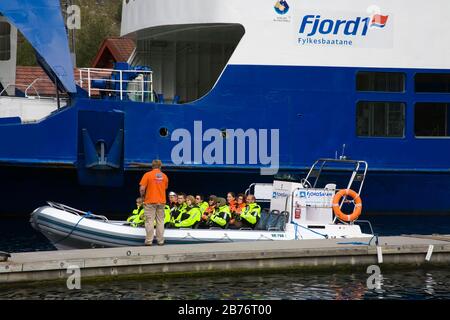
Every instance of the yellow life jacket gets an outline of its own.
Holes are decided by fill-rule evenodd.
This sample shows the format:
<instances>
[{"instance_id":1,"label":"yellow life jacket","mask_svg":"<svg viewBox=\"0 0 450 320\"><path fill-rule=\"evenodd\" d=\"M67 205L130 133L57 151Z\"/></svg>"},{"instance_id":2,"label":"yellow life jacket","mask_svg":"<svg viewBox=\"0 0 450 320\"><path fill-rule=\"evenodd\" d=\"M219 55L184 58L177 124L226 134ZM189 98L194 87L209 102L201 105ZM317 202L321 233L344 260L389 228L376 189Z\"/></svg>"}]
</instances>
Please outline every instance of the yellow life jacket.
<instances>
[{"instance_id":1,"label":"yellow life jacket","mask_svg":"<svg viewBox=\"0 0 450 320\"><path fill-rule=\"evenodd\" d=\"M138 208L137 207L134 211L133 209L132 215L127 219L127 223L128 221L132 227L138 227L143 226L145 222L144 217L144 207L142 206Z\"/></svg>"}]
</instances>

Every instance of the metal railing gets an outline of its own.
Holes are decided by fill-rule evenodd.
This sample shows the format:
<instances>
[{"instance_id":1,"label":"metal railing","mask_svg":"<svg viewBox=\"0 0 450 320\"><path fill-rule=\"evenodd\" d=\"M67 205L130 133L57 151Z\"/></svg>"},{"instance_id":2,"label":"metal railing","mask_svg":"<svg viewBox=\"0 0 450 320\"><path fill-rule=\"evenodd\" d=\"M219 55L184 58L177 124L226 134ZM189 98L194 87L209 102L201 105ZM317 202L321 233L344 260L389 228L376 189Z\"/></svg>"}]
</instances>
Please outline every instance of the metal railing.
<instances>
[{"instance_id":1,"label":"metal railing","mask_svg":"<svg viewBox=\"0 0 450 320\"><path fill-rule=\"evenodd\" d=\"M34 79L31 83L27 84L17 83L11 83L6 86L0 93L0 96L4 96L3 95L8 89L12 87L16 88L23 89L24 95L27 99L28 98L47 99L53 99L56 94L56 87L54 88L55 90L54 94L53 94L49 96L45 96L45 93L43 94L38 91L39 83L39 82L43 82L45 81L51 83L52 87L54 84L50 79L41 77ZM31 88L34 92L34 94L30 94L30 93Z\"/></svg>"},{"instance_id":2,"label":"metal railing","mask_svg":"<svg viewBox=\"0 0 450 320\"><path fill-rule=\"evenodd\" d=\"M67 206L66 205L50 201L47 201L47 203L50 207L67 212L73 214L77 216L84 216L88 214L88 212L86 212ZM89 217L92 218L97 218L103 220L103 221L108 222L108 218L102 215L97 215L90 213L89 212Z\"/></svg>"},{"instance_id":3,"label":"metal railing","mask_svg":"<svg viewBox=\"0 0 450 320\"><path fill-rule=\"evenodd\" d=\"M254 195L257 202L268 203L270 203L271 199L272 198L265 198L259 197L259 194L256 194L255 195L257 186L267 186L272 185L274 184L262 183L253 183L246 189L245 194L245 196L248 196L250 194Z\"/></svg>"},{"instance_id":4,"label":"metal railing","mask_svg":"<svg viewBox=\"0 0 450 320\"><path fill-rule=\"evenodd\" d=\"M146 102L154 102L153 89L153 72L145 70L120 70L112 69L90 68L79 68L79 83L80 87L86 90L90 98L98 92L108 94L116 94L120 100L128 100ZM118 83L118 90L115 85L113 88L96 88L92 86L92 81L104 81L110 84L114 84ZM132 80L128 80L127 74L139 74L139 77L135 78ZM111 78L115 75L116 79Z\"/></svg>"},{"instance_id":5,"label":"metal railing","mask_svg":"<svg viewBox=\"0 0 450 320\"><path fill-rule=\"evenodd\" d=\"M28 85L26 84L9 84L0 92L0 96L4 96L3 95L8 89L12 87L17 88L25 88L24 95L25 93L25 97L29 98L28 91L29 90L32 88L33 88L36 94L36 96L39 100L41 98L38 91L37 90L34 86L35 82L39 79L35 79L32 83Z\"/></svg>"},{"instance_id":6,"label":"metal railing","mask_svg":"<svg viewBox=\"0 0 450 320\"><path fill-rule=\"evenodd\" d=\"M42 78L38 78L36 79L29 85L28 86L25 90L25 97L29 98L28 91L31 89L29 88L33 88L36 93L37 96L39 100L40 98L40 97L39 93L34 86L38 81L47 80L47 79Z\"/></svg>"}]
</instances>

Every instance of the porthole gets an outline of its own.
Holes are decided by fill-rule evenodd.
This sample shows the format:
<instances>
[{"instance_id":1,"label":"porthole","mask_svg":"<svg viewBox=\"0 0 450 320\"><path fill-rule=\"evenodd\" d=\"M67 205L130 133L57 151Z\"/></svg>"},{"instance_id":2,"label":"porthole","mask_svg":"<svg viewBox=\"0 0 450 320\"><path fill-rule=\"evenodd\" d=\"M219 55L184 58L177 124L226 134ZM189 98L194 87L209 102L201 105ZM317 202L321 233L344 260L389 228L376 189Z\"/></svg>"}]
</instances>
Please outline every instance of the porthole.
<instances>
[{"instance_id":1,"label":"porthole","mask_svg":"<svg viewBox=\"0 0 450 320\"><path fill-rule=\"evenodd\" d=\"M169 132L168 128L162 127L164 128L160 128L159 133L161 137L167 137L169 136Z\"/></svg>"}]
</instances>

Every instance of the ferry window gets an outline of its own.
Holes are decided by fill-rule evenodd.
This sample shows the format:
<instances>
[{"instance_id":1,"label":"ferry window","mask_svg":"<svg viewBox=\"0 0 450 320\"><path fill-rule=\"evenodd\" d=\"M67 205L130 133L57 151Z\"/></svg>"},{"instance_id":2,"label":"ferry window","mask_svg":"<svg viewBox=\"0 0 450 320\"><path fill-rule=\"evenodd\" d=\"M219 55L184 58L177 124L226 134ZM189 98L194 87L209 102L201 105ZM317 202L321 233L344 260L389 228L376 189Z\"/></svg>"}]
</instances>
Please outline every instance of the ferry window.
<instances>
[{"instance_id":1,"label":"ferry window","mask_svg":"<svg viewBox=\"0 0 450 320\"><path fill-rule=\"evenodd\" d=\"M11 56L10 49L11 51L11 39L10 41L11 28L10 24L6 22L0 22L0 61L5 61L10 60Z\"/></svg>"},{"instance_id":2,"label":"ferry window","mask_svg":"<svg viewBox=\"0 0 450 320\"><path fill-rule=\"evenodd\" d=\"M405 121L405 104L397 102L359 102L357 105L357 136L364 137L404 137Z\"/></svg>"},{"instance_id":3,"label":"ferry window","mask_svg":"<svg viewBox=\"0 0 450 320\"><path fill-rule=\"evenodd\" d=\"M450 93L450 74L417 74L415 77L415 91L421 93Z\"/></svg>"},{"instance_id":4,"label":"ferry window","mask_svg":"<svg viewBox=\"0 0 450 320\"><path fill-rule=\"evenodd\" d=\"M358 72L357 77L357 91L364 91L387 92L405 92L405 74L401 73L383 72Z\"/></svg>"},{"instance_id":5,"label":"ferry window","mask_svg":"<svg viewBox=\"0 0 450 320\"><path fill-rule=\"evenodd\" d=\"M415 133L416 137L446 137L450 136L448 128L449 118L449 104L445 103L417 103L415 106Z\"/></svg>"}]
</instances>

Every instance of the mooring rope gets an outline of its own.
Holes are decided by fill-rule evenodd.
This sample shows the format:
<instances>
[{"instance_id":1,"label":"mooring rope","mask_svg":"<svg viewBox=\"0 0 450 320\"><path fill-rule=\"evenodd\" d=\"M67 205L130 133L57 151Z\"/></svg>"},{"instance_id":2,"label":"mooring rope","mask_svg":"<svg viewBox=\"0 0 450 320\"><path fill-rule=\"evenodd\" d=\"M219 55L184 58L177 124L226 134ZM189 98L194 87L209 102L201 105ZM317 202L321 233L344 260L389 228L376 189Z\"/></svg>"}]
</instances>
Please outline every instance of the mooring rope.
<instances>
[{"instance_id":1,"label":"mooring rope","mask_svg":"<svg viewBox=\"0 0 450 320\"><path fill-rule=\"evenodd\" d=\"M343 245L363 245L370 246L372 241L374 238L376 239L375 244L378 245L378 235L373 235L369 242L368 243L362 242L341 242L336 244Z\"/></svg>"},{"instance_id":2,"label":"mooring rope","mask_svg":"<svg viewBox=\"0 0 450 320\"><path fill-rule=\"evenodd\" d=\"M87 212L83 217L81 217L68 234L61 239L53 243L53 245L55 245L65 240L70 237L82 220L91 216L92 214L91 212Z\"/></svg>"},{"instance_id":3,"label":"mooring rope","mask_svg":"<svg viewBox=\"0 0 450 320\"><path fill-rule=\"evenodd\" d=\"M330 238L329 237L328 235L324 234L322 234L311 229L300 225L295 222L292 221L291 224L294 224L295 228L296 227L295 231L296 235L296 239L294 240L298 240L297 231L297 227L299 227L304 229L321 236L325 238L326 239Z\"/></svg>"}]
</instances>

